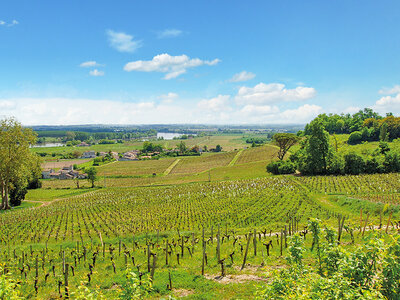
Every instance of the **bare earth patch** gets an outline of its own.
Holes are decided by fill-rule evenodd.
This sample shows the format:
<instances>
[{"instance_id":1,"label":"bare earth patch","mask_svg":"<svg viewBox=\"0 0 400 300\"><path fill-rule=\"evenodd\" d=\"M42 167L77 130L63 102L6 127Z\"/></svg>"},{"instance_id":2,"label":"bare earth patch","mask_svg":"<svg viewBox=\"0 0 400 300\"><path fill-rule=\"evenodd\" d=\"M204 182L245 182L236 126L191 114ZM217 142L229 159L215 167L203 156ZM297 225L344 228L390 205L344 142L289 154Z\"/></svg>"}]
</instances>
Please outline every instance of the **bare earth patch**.
<instances>
[{"instance_id":1,"label":"bare earth patch","mask_svg":"<svg viewBox=\"0 0 400 300\"><path fill-rule=\"evenodd\" d=\"M190 295L194 293L194 291L193 290L183 289L175 289L173 290L174 296L179 297L185 297Z\"/></svg>"},{"instance_id":2,"label":"bare earth patch","mask_svg":"<svg viewBox=\"0 0 400 300\"><path fill-rule=\"evenodd\" d=\"M236 275L227 275L223 277L219 276L205 275L205 278L215 281L222 284L237 283L243 283L249 281L264 281L264 282L268 281L268 279L264 277L260 277L255 275L247 274L238 274Z\"/></svg>"}]
</instances>

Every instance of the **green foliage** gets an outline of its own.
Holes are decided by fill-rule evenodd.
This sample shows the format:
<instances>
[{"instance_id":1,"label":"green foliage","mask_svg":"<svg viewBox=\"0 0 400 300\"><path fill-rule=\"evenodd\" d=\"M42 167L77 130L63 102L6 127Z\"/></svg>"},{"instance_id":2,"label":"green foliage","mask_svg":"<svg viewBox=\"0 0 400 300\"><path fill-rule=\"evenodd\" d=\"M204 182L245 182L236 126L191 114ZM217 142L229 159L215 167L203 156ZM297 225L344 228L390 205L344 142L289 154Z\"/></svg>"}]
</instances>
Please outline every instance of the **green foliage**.
<instances>
[{"instance_id":1,"label":"green foliage","mask_svg":"<svg viewBox=\"0 0 400 300\"><path fill-rule=\"evenodd\" d=\"M365 166L364 160L362 156L354 152L349 153L344 155L345 167L345 173L348 174L356 175L360 174L364 172Z\"/></svg>"},{"instance_id":2,"label":"green foliage","mask_svg":"<svg viewBox=\"0 0 400 300\"><path fill-rule=\"evenodd\" d=\"M286 154L293 145L294 145L300 140L298 136L294 134L290 133L275 133L273 137L274 144L278 146L279 147L278 158L281 160L283 160Z\"/></svg>"},{"instance_id":3,"label":"green foliage","mask_svg":"<svg viewBox=\"0 0 400 300\"><path fill-rule=\"evenodd\" d=\"M355 144L359 143L363 140L362 135L363 134L359 131L355 131L351 133L348 139L348 143L351 144Z\"/></svg>"},{"instance_id":4,"label":"green foliage","mask_svg":"<svg viewBox=\"0 0 400 300\"><path fill-rule=\"evenodd\" d=\"M290 161L282 161L278 160L280 161L270 162L267 166L267 171L275 175L284 174L293 174L296 170L295 165Z\"/></svg>"},{"instance_id":5,"label":"green foliage","mask_svg":"<svg viewBox=\"0 0 400 300\"><path fill-rule=\"evenodd\" d=\"M310 135L306 139L301 148L298 152L295 159L297 160L299 170L304 174L310 175L323 174L327 174L328 170L329 163L333 155L333 149L330 143L329 138L329 134L324 128L323 122L319 119L316 119L309 124L309 128Z\"/></svg>"},{"instance_id":6,"label":"green foliage","mask_svg":"<svg viewBox=\"0 0 400 300\"><path fill-rule=\"evenodd\" d=\"M309 227L313 234L313 246L316 250L317 262L316 268L312 266L305 268L301 262L303 247L302 242L295 236L289 240L289 248L287 260L289 264L289 268L276 273L271 283L257 291L257 299L399 299L400 283L400 236L390 237L390 241L385 243L380 234L373 234L367 238L353 251L347 251L335 242L335 231L325 226L325 242L320 239L321 232L319 220L310 220Z\"/></svg>"},{"instance_id":7,"label":"green foliage","mask_svg":"<svg viewBox=\"0 0 400 300\"><path fill-rule=\"evenodd\" d=\"M9 194L10 200L9 198L11 206L20 206L22 202L25 198L26 193L27 195L27 190L26 186L21 184L22 183L16 183L10 190Z\"/></svg>"},{"instance_id":8,"label":"green foliage","mask_svg":"<svg viewBox=\"0 0 400 300\"><path fill-rule=\"evenodd\" d=\"M4 274L4 268L0 267L0 278L0 299L9 299L11 300L24 299L21 295L18 289L19 285L11 278L11 274L8 273Z\"/></svg>"},{"instance_id":9,"label":"green foliage","mask_svg":"<svg viewBox=\"0 0 400 300\"><path fill-rule=\"evenodd\" d=\"M247 144L254 144L252 143L260 145L266 143L268 140L268 138L256 137L252 137L254 138L247 138L246 141Z\"/></svg>"},{"instance_id":10,"label":"green foliage","mask_svg":"<svg viewBox=\"0 0 400 300\"><path fill-rule=\"evenodd\" d=\"M126 281L122 287L122 291L120 294L119 299L127 300L138 299L142 299L148 295L152 290L152 283L148 274L145 278L144 275L140 281L136 273L129 269L125 270Z\"/></svg>"},{"instance_id":11,"label":"green foliage","mask_svg":"<svg viewBox=\"0 0 400 300\"><path fill-rule=\"evenodd\" d=\"M92 185L92 189L94 187L94 183L97 179L97 169L93 168L95 167L91 167L87 169L85 169L85 171L88 177L89 183L90 181Z\"/></svg>"},{"instance_id":12,"label":"green foliage","mask_svg":"<svg viewBox=\"0 0 400 300\"><path fill-rule=\"evenodd\" d=\"M90 300L105 299L105 298L99 289L96 289L92 290L85 286L83 282L82 281L80 285L77 290L78 291L71 292L71 297L72 299L81 300Z\"/></svg>"}]
</instances>

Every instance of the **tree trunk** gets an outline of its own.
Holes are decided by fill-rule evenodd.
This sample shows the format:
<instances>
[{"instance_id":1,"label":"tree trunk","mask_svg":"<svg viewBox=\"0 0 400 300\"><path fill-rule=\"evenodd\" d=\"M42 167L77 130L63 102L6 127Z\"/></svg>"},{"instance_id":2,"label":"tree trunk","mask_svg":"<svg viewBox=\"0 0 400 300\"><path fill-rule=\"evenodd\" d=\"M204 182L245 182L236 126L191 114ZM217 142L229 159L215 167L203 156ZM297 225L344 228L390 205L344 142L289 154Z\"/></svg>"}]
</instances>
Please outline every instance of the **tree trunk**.
<instances>
[{"instance_id":1,"label":"tree trunk","mask_svg":"<svg viewBox=\"0 0 400 300\"><path fill-rule=\"evenodd\" d=\"M8 182L6 181L4 185L4 195L2 203L2 207L0 207L4 210L9 209L11 208L9 204L8 193Z\"/></svg>"}]
</instances>

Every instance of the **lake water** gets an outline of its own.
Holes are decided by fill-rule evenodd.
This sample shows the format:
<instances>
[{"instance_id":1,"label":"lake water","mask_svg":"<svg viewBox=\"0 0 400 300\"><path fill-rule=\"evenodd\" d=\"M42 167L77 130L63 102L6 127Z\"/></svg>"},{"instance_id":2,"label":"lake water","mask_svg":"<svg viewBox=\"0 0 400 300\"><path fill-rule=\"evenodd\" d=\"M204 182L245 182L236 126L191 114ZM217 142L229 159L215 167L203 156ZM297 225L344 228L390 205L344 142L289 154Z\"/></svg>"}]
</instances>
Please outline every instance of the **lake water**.
<instances>
[{"instance_id":1,"label":"lake water","mask_svg":"<svg viewBox=\"0 0 400 300\"><path fill-rule=\"evenodd\" d=\"M31 146L34 148L47 147L58 147L65 146L65 144L61 143L46 143L42 144L39 144Z\"/></svg>"},{"instance_id":2,"label":"lake water","mask_svg":"<svg viewBox=\"0 0 400 300\"><path fill-rule=\"evenodd\" d=\"M175 137L180 137L184 134L174 133L167 132L169 133L158 132L157 134L157 138L164 138L164 140L171 140Z\"/></svg>"}]
</instances>

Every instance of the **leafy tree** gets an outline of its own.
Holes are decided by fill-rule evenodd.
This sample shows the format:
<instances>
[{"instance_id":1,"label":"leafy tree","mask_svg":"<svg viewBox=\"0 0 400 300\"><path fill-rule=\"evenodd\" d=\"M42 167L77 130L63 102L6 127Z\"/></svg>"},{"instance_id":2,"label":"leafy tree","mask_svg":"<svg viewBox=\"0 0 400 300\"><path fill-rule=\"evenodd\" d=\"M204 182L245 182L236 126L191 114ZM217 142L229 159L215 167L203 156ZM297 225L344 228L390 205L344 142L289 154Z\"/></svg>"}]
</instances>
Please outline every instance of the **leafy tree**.
<instances>
[{"instance_id":1,"label":"leafy tree","mask_svg":"<svg viewBox=\"0 0 400 300\"><path fill-rule=\"evenodd\" d=\"M345 165L345 173L348 174L357 175L364 172L365 165L363 157L356 153L352 152L344 155Z\"/></svg>"},{"instance_id":2,"label":"leafy tree","mask_svg":"<svg viewBox=\"0 0 400 300\"><path fill-rule=\"evenodd\" d=\"M290 133L277 133L273 136L273 140L275 144L279 147L278 158L282 161L284 157L291 147L296 144L299 141L299 137L297 135Z\"/></svg>"},{"instance_id":3,"label":"leafy tree","mask_svg":"<svg viewBox=\"0 0 400 300\"><path fill-rule=\"evenodd\" d=\"M90 187L94 188L94 183L97 179L97 169L93 168L95 167L91 167L87 169L86 168L86 173L88 177L88 181L91 182L92 186Z\"/></svg>"},{"instance_id":4,"label":"leafy tree","mask_svg":"<svg viewBox=\"0 0 400 300\"><path fill-rule=\"evenodd\" d=\"M388 127L387 123L384 123L381 125L379 137L380 141L387 142L389 139Z\"/></svg>"},{"instance_id":5,"label":"leafy tree","mask_svg":"<svg viewBox=\"0 0 400 300\"><path fill-rule=\"evenodd\" d=\"M30 174L30 167L34 157L37 157L29 151L29 146L35 143L36 136L32 130L28 128L23 128L21 124L13 118L7 118L0 121L0 188L2 200L1 209L10 209L9 196L10 188L13 182L21 182L25 185Z\"/></svg>"},{"instance_id":6,"label":"leafy tree","mask_svg":"<svg viewBox=\"0 0 400 300\"><path fill-rule=\"evenodd\" d=\"M294 159L297 160L299 169L302 173L311 175L318 174L327 174L328 164L333 155L333 150L331 145L329 141L329 134L324 128L323 121L317 118L309 124L309 130L310 134L304 142L301 149L294 155Z\"/></svg>"},{"instance_id":7,"label":"leafy tree","mask_svg":"<svg viewBox=\"0 0 400 300\"><path fill-rule=\"evenodd\" d=\"M181 141L178 146L179 151L180 153L184 153L187 151L187 147L186 144L182 141Z\"/></svg>"},{"instance_id":8,"label":"leafy tree","mask_svg":"<svg viewBox=\"0 0 400 300\"><path fill-rule=\"evenodd\" d=\"M222 147L218 144L217 146L216 144L215 152L221 152L222 151Z\"/></svg>"}]
</instances>

